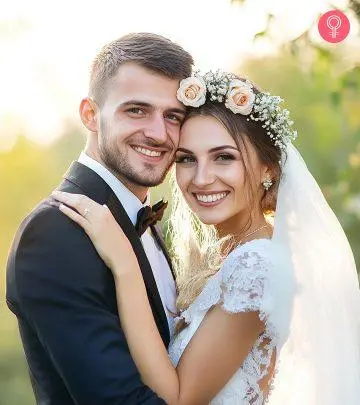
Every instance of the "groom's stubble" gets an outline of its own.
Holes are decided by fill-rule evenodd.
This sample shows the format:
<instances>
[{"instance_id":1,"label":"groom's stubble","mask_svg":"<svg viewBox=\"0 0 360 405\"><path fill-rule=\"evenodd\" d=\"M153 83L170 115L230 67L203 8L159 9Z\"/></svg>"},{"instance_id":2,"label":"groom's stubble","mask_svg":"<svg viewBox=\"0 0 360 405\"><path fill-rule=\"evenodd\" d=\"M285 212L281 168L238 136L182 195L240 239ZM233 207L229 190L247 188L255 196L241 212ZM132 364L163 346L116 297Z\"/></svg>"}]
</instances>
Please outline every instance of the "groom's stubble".
<instances>
[{"instance_id":1,"label":"groom's stubble","mask_svg":"<svg viewBox=\"0 0 360 405\"><path fill-rule=\"evenodd\" d=\"M163 183L168 173L174 162L174 157L169 163L165 170L159 172L157 166L146 162L142 162L143 169L139 170L138 166L140 159L136 160L136 156L130 156L129 149L126 142L119 144L116 137L111 137L111 130L104 119L100 115L100 131L98 134L98 149L101 162L121 181L142 187L154 187ZM134 135L134 140L141 138L141 144L152 147L160 146L149 139L139 135ZM172 145L166 145L171 149ZM134 143L139 143L135 141Z\"/></svg>"}]
</instances>

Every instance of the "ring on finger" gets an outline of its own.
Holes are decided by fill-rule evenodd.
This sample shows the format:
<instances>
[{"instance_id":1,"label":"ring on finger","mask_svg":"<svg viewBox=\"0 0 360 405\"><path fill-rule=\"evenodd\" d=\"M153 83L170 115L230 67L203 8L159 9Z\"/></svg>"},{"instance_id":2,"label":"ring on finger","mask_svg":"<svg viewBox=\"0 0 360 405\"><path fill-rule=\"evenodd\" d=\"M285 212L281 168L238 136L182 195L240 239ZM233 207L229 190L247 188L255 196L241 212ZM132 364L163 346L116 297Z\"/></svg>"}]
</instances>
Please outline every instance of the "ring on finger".
<instances>
[{"instance_id":1,"label":"ring on finger","mask_svg":"<svg viewBox=\"0 0 360 405\"><path fill-rule=\"evenodd\" d=\"M89 208L85 208L84 211L83 217L86 218L86 216L90 213L90 209Z\"/></svg>"}]
</instances>

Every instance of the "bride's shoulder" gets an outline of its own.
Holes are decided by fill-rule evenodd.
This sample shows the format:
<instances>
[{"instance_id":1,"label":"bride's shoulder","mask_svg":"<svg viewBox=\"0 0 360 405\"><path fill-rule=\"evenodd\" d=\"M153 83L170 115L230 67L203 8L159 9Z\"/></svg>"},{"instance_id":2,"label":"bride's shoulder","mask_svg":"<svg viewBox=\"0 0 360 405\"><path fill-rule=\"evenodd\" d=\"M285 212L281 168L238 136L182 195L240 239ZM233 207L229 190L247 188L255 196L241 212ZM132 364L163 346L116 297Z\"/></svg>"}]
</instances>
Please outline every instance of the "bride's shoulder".
<instances>
[{"instance_id":1,"label":"bride's shoulder","mask_svg":"<svg viewBox=\"0 0 360 405\"><path fill-rule=\"evenodd\" d=\"M290 257L285 248L272 240L267 238L261 238L252 240L236 247L225 259L221 267L219 275L224 283L233 283L236 281L253 283L257 281L265 282L273 287L279 283L289 286L293 284L293 267L291 263Z\"/></svg>"},{"instance_id":2,"label":"bride's shoulder","mask_svg":"<svg viewBox=\"0 0 360 405\"><path fill-rule=\"evenodd\" d=\"M233 313L240 312L259 311L261 319L266 320L267 328L272 335L286 336L289 320L293 295L292 283L289 276L291 272L284 268L283 264L278 264L277 256L280 252L271 239L256 239L236 247L224 260L218 272L208 279L203 289L197 298L182 315L188 324L196 314L204 313L213 306L219 304L227 312Z\"/></svg>"},{"instance_id":3,"label":"bride's shoulder","mask_svg":"<svg viewBox=\"0 0 360 405\"><path fill-rule=\"evenodd\" d=\"M249 241L234 248L225 259L223 263L222 269L224 273L231 271L232 268L236 268L243 267L243 270L247 269L253 273L257 270L267 270L275 261L276 257L274 245L271 239L265 238L257 239Z\"/></svg>"},{"instance_id":4,"label":"bride's shoulder","mask_svg":"<svg viewBox=\"0 0 360 405\"><path fill-rule=\"evenodd\" d=\"M223 306L227 311L232 312L259 310L261 319L266 320L267 327L280 336L286 336L290 318L292 303L295 292L294 278L291 265L285 260L286 252L283 247L279 246L270 239L256 239L236 247L224 261L220 273L222 288L224 293Z\"/></svg>"}]
</instances>

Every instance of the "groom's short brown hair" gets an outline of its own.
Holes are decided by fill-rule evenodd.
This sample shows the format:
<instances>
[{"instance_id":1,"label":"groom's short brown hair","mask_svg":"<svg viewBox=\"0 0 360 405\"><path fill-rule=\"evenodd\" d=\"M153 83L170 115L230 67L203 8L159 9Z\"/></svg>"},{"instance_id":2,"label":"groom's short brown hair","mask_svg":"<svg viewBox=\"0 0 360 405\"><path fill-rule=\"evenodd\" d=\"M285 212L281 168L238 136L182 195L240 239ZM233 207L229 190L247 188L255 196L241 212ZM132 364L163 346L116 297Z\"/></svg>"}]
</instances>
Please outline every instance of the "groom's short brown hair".
<instances>
[{"instance_id":1,"label":"groom's short brown hair","mask_svg":"<svg viewBox=\"0 0 360 405\"><path fill-rule=\"evenodd\" d=\"M170 78L180 80L191 75L193 60L192 56L179 45L164 37L156 34L148 33L131 33L109 43L104 46L95 58L92 64L90 76L89 95L95 99L98 103L101 103L106 92L106 87L108 80L115 76L120 66L127 62L133 62L143 67Z\"/></svg>"}]
</instances>

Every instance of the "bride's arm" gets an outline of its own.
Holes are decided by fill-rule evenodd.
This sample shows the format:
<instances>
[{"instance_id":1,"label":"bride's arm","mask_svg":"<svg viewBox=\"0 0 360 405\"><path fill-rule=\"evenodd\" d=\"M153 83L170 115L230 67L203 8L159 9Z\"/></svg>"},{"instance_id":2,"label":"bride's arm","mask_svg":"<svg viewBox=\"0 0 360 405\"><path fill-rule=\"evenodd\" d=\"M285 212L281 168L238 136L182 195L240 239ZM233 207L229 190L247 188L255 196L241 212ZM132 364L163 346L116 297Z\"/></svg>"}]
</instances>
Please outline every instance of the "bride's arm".
<instances>
[{"instance_id":1,"label":"bride's arm","mask_svg":"<svg viewBox=\"0 0 360 405\"><path fill-rule=\"evenodd\" d=\"M152 389L169 404L173 405L178 404L179 392L179 380L176 371L171 362L155 323L146 292L145 286L137 260L134 254L130 254L126 259L118 260L114 264L111 269L114 275L119 316L120 316L122 328L126 336L130 351L144 383L148 385Z\"/></svg>"},{"instance_id":2,"label":"bride's arm","mask_svg":"<svg viewBox=\"0 0 360 405\"><path fill-rule=\"evenodd\" d=\"M84 196L78 196L62 193L54 195L57 199L74 208L80 213L84 213L86 208L90 209L85 218L69 208L60 207L64 213L84 228L94 244L97 250L114 275L119 313L123 330L127 338L131 353L144 382L170 405L194 405L207 404L225 385L241 365L258 337L262 333L264 325L260 320L257 312L247 312L230 314L217 306L210 310L184 352L176 370L172 365L155 323L148 300L144 283L138 263L130 243L112 216L107 207L103 207Z\"/></svg>"},{"instance_id":3,"label":"bride's arm","mask_svg":"<svg viewBox=\"0 0 360 405\"><path fill-rule=\"evenodd\" d=\"M155 324L140 271L132 271L127 275L123 274L122 263L117 271L116 264L113 269L115 279L119 312L123 329L127 338L131 353L145 384L149 386L170 405L199 405L208 404L215 395L221 390L240 367L263 329L257 313L253 312L230 314L225 312L221 307L217 306L210 310L184 352L176 370L172 365ZM134 263L128 263L129 267L136 268Z\"/></svg>"}]
</instances>

